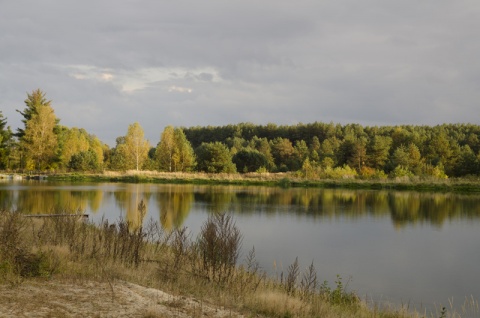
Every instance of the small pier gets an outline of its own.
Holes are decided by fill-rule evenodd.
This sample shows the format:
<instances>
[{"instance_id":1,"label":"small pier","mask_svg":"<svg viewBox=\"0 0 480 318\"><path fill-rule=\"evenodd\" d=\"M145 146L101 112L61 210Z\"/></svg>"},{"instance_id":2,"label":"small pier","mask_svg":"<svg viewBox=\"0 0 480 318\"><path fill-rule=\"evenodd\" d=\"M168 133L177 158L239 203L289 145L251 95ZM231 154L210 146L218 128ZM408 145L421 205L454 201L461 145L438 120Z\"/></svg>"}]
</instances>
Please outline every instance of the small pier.
<instances>
[{"instance_id":1,"label":"small pier","mask_svg":"<svg viewBox=\"0 0 480 318\"><path fill-rule=\"evenodd\" d=\"M26 217L35 218L56 218L71 217L75 217L83 219L88 219L90 215L86 214L28 214L24 216Z\"/></svg>"},{"instance_id":2,"label":"small pier","mask_svg":"<svg viewBox=\"0 0 480 318\"><path fill-rule=\"evenodd\" d=\"M30 174L0 174L0 179L7 180L47 180L48 176L47 175L43 175L35 174L36 175Z\"/></svg>"}]
</instances>

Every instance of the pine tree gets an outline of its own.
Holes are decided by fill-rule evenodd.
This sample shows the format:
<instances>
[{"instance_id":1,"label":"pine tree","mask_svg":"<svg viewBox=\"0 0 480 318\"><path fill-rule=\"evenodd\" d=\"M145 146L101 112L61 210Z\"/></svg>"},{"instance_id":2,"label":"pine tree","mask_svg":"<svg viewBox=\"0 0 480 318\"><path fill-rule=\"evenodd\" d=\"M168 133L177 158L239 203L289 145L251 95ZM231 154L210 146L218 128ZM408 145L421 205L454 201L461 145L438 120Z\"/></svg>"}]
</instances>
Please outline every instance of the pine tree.
<instances>
[{"instance_id":1,"label":"pine tree","mask_svg":"<svg viewBox=\"0 0 480 318\"><path fill-rule=\"evenodd\" d=\"M8 159L10 152L11 144L13 141L12 135L13 137L13 135L9 127L5 126L7 125L7 118L4 118L2 113L0 110L0 169L4 169L7 168L8 164Z\"/></svg>"},{"instance_id":2,"label":"pine tree","mask_svg":"<svg viewBox=\"0 0 480 318\"><path fill-rule=\"evenodd\" d=\"M38 114L38 109L42 106L47 106L51 107L51 101L47 100L45 97L46 94L39 89L38 89L29 94L27 92L27 98L24 102L26 107L23 111L15 110L20 113L24 118L22 121L26 127L28 122L32 119L33 115ZM25 134L25 129L17 128L17 132L15 136L21 139ZM59 124L57 118L55 124Z\"/></svg>"},{"instance_id":3,"label":"pine tree","mask_svg":"<svg viewBox=\"0 0 480 318\"><path fill-rule=\"evenodd\" d=\"M42 170L48 168L53 162L55 158L58 143L57 140L57 136L54 132L57 120L53 110L49 104L38 105L35 112L31 115L30 119L26 122L26 128L20 141L26 159L27 169L33 169Z\"/></svg>"}]
</instances>

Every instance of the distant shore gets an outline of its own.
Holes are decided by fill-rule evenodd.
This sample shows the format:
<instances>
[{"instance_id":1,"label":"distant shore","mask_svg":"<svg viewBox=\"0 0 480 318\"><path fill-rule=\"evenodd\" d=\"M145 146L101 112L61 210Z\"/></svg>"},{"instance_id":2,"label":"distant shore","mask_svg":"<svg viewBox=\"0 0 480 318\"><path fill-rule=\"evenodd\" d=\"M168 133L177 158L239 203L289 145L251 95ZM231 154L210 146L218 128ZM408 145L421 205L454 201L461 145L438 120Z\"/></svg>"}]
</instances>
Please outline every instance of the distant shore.
<instances>
[{"instance_id":1,"label":"distant shore","mask_svg":"<svg viewBox=\"0 0 480 318\"><path fill-rule=\"evenodd\" d=\"M377 179L307 179L300 177L294 173L256 173L236 174L191 172L193 173L173 172L141 171L129 171L123 172L105 171L100 173L60 173L38 174L0 174L0 178L45 180L54 181L66 181L113 182L138 183L191 184L245 185L266 186L276 186L285 188L292 187L327 188L367 189L378 190L400 190L423 191L458 192L480 193L480 178L460 179L433 179L429 178Z\"/></svg>"}]
</instances>

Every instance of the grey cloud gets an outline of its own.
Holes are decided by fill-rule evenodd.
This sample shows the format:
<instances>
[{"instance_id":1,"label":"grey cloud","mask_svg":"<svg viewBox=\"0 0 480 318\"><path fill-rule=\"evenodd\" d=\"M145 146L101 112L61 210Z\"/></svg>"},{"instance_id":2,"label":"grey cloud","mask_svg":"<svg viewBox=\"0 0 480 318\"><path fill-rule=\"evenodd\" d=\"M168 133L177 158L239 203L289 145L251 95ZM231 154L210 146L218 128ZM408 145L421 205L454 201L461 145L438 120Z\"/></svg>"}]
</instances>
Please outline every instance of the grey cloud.
<instances>
[{"instance_id":1,"label":"grey cloud","mask_svg":"<svg viewBox=\"0 0 480 318\"><path fill-rule=\"evenodd\" d=\"M168 3L148 0L136 1L83 1L79 2L18 0L13 2L3 1L0 15L0 108L13 128L19 127L20 119L14 108L21 109L27 92L39 87L47 93L62 124L83 127L111 145L117 136L125 134L129 123L139 121L152 143L156 143L165 125L219 125L248 121L260 124L271 122L282 124L313 121L356 122L363 124L439 124L445 122L469 122L480 124L478 108L480 72L478 31L480 27L480 2L471 0L450 1L440 0L414 1L352 0L323 2L304 0L297 2L259 1L185 1Z\"/></svg>"}]
</instances>

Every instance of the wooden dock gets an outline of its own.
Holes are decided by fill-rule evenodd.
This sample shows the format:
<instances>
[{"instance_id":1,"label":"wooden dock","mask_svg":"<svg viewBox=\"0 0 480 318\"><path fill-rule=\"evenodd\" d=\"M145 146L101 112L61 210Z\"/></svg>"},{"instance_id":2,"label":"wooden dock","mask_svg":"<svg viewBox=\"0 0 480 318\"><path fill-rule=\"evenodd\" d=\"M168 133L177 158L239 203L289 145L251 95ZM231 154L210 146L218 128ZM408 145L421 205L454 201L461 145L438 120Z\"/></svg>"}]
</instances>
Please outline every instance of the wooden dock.
<instances>
[{"instance_id":1,"label":"wooden dock","mask_svg":"<svg viewBox=\"0 0 480 318\"><path fill-rule=\"evenodd\" d=\"M89 215L87 214L29 214L24 216L27 216L25 217L43 218L54 217L52 218L59 217L76 217L85 219L89 218Z\"/></svg>"},{"instance_id":2,"label":"wooden dock","mask_svg":"<svg viewBox=\"0 0 480 318\"><path fill-rule=\"evenodd\" d=\"M32 174L0 174L0 179L13 180L34 180L43 181L48 179L48 176L46 175Z\"/></svg>"}]
</instances>

